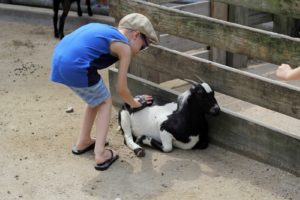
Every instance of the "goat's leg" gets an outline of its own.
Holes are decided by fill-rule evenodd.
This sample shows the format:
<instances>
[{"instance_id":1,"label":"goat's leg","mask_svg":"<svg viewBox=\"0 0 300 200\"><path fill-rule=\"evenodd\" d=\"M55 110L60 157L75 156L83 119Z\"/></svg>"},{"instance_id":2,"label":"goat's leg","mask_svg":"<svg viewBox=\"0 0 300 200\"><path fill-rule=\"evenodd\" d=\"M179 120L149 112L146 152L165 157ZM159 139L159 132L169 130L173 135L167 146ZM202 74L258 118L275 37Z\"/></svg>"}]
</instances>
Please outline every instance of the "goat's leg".
<instances>
[{"instance_id":1,"label":"goat's leg","mask_svg":"<svg viewBox=\"0 0 300 200\"><path fill-rule=\"evenodd\" d=\"M80 0L76 0L77 4L77 12L78 16L82 16L82 8L81 10Z\"/></svg>"},{"instance_id":2,"label":"goat's leg","mask_svg":"<svg viewBox=\"0 0 300 200\"><path fill-rule=\"evenodd\" d=\"M178 148L186 150L194 148L194 147L199 141L199 137L198 135L196 136L191 136L189 137L189 141L185 143L181 141L175 140L173 141L173 145Z\"/></svg>"},{"instance_id":3,"label":"goat's leg","mask_svg":"<svg viewBox=\"0 0 300 200\"><path fill-rule=\"evenodd\" d=\"M165 152L171 152L173 150L173 146L172 142L173 140L173 136L168 132L164 130L160 132L160 136L162 143L162 151Z\"/></svg>"},{"instance_id":4,"label":"goat's leg","mask_svg":"<svg viewBox=\"0 0 300 200\"><path fill-rule=\"evenodd\" d=\"M136 141L137 144L146 145L150 146L151 147L155 148L161 151L163 151L163 147L162 143L154 139L149 136L144 135L139 137L138 137Z\"/></svg>"},{"instance_id":5,"label":"goat's leg","mask_svg":"<svg viewBox=\"0 0 300 200\"><path fill-rule=\"evenodd\" d=\"M57 39L59 36L58 28L57 27L58 15L60 0L53 0L53 13L54 11L53 18L54 34L54 35Z\"/></svg>"},{"instance_id":6,"label":"goat's leg","mask_svg":"<svg viewBox=\"0 0 300 200\"><path fill-rule=\"evenodd\" d=\"M206 131L205 133L201 133L199 142L192 148L196 149L206 149L208 146L209 141L208 134Z\"/></svg>"},{"instance_id":7,"label":"goat's leg","mask_svg":"<svg viewBox=\"0 0 300 200\"><path fill-rule=\"evenodd\" d=\"M89 16L93 16L93 13L91 9L91 5L90 0L86 0L87 9L88 13Z\"/></svg>"},{"instance_id":8,"label":"goat's leg","mask_svg":"<svg viewBox=\"0 0 300 200\"><path fill-rule=\"evenodd\" d=\"M59 25L59 36L61 40L64 36L64 27L65 21L71 6L71 2L69 1L63 1L62 4L63 12L60 18Z\"/></svg>"},{"instance_id":9,"label":"goat's leg","mask_svg":"<svg viewBox=\"0 0 300 200\"><path fill-rule=\"evenodd\" d=\"M145 152L143 148L142 148L137 144L133 141L133 138L131 129L131 125L129 113L126 111L121 111L120 114L120 125L122 129L123 132L126 145L132 150L133 150L137 157L143 157L145 156Z\"/></svg>"},{"instance_id":10,"label":"goat's leg","mask_svg":"<svg viewBox=\"0 0 300 200\"><path fill-rule=\"evenodd\" d=\"M166 131L162 131L161 133L160 131L160 135L162 142L162 143L156 140L149 136L144 135L138 138L136 142L139 144L142 144L150 146L162 151L163 152L168 152L172 151L172 135Z\"/></svg>"}]
</instances>

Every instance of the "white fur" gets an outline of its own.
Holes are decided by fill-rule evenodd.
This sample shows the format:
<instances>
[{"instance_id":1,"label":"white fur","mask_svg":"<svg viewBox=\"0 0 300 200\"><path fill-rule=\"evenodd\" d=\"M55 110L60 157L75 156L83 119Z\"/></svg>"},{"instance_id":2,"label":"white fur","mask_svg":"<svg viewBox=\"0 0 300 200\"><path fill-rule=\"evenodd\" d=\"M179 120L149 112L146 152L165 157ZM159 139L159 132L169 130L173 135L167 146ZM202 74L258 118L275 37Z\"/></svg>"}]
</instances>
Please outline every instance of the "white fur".
<instances>
[{"instance_id":1,"label":"white fur","mask_svg":"<svg viewBox=\"0 0 300 200\"><path fill-rule=\"evenodd\" d=\"M130 116L131 120L131 127L134 135L137 137L144 135L145 135L149 136L158 141L162 142L162 140L160 136L160 126L162 122L166 120L168 115L172 114L173 111L177 109L177 104L173 103L169 103L164 106L156 106L148 107L138 112L134 113ZM149 123L149 122L153 122L154 123Z\"/></svg>"},{"instance_id":2,"label":"white fur","mask_svg":"<svg viewBox=\"0 0 300 200\"><path fill-rule=\"evenodd\" d=\"M160 131L160 125L166 120L168 115L172 114L177 108L177 103L170 103L163 106L156 106L148 107L138 112L134 113L130 115L128 111L124 110L121 113L121 125L123 129L124 133L125 140L128 147L133 150L141 147L133 142L132 134L137 138L144 135L147 136L143 143L151 146L151 138L156 140L162 143L164 152L169 152L173 150L173 145L178 148L185 149L190 149L196 145L199 140L199 136L189 136L189 143L184 143L175 139L172 135L166 131ZM179 98L182 104L187 99L191 92L184 92ZM152 121L154 123L148 123Z\"/></svg>"},{"instance_id":3,"label":"white fur","mask_svg":"<svg viewBox=\"0 0 300 200\"><path fill-rule=\"evenodd\" d=\"M151 139L154 139L162 143L163 149L164 152L168 152L172 151L174 139L172 135L166 131L161 131L160 128L161 124L166 120L168 115L172 114L177 108L177 103L169 103L163 106L157 106L147 107L140 111L135 113L129 114L129 112L125 110L121 110L121 126L124 132L124 136L126 143L129 148L133 150L141 147L133 141L132 133L137 138L141 136L147 136L143 143L151 146ZM148 123L152 121L154 123Z\"/></svg>"},{"instance_id":4,"label":"white fur","mask_svg":"<svg viewBox=\"0 0 300 200\"><path fill-rule=\"evenodd\" d=\"M212 90L210 86L206 83L202 83L201 85L206 91L208 93L212 92Z\"/></svg>"},{"instance_id":5,"label":"white fur","mask_svg":"<svg viewBox=\"0 0 300 200\"><path fill-rule=\"evenodd\" d=\"M180 97L178 97L179 107L180 105L179 110L181 110L183 105L184 105L183 102L187 101L188 98L191 94L190 90L188 90L186 91L179 96Z\"/></svg>"},{"instance_id":6,"label":"white fur","mask_svg":"<svg viewBox=\"0 0 300 200\"><path fill-rule=\"evenodd\" d=\"M140 146L136 144L133 140L131 128L130 116L128 112L126 111L122 111L121 114L121 126L124 132L124 138L128 147L133 150L139 148L140 148Z\"/></svg>"},{"instance_id":7,"label":"white fur","mask_svg":"<svg viewBox=\"0 0 300 200\"><path fill-rule=\"evenodd\" d=\"M186 149L191 149L196 145L199 140L199 135L195 136L191 136L189 137L189 141L188 143L184 143L180 141L176 140L173 142L174 146L178 148L188 150Z\"/></svg>"}]
</instances>

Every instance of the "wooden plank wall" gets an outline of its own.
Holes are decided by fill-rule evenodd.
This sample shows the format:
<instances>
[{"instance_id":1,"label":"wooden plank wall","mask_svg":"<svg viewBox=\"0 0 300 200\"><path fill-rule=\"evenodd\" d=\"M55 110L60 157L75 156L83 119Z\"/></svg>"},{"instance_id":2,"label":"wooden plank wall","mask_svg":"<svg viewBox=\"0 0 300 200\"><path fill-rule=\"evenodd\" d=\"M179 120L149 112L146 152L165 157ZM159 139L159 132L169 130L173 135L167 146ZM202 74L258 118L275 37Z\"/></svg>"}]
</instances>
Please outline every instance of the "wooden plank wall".
<instances>
[{"instance_id":1,"label":"wooden plank wall","mask_svg":"<svg viewBox=\"0 0 300 200\"><path fill-rule=\"evenodd\" d=\"M113 16L122 16L134 11L142 13L149 17L157 29L162 29L167 32L186 38L191 38L196 41L207 43L213 46L222 47L226 49L231 49L235 52L247 52L249 56L262 58L267 61L279 64L284 62L297 66L300 62L300 39L290 37L274 33L250 28L202 16L195 15L172 9L165 8L153 4L137 1L122 0L122 1L113 1L111 8ZM288 86L280 85L274 81L253 76L245 72L235 71L225 66L214 63L187 58L178 52L175 53L163 48L151 48L144 53L138 56L134 63L138 65L149 63L152 65L147 67L152 69L153 76L158 72L164 72L168 74L172 74L175 78L184 76L188 77L196 72L209 82L216 90L234 97L268 108L288 115L300 119L299 89ZM206 67L198 69L201 65ZM227 41L221 45L222 41Z\"/></svg>"},{"instance_id":2,"label":"wooden plank wall","mask_svg":"<svg viewBox=\"0 0 300 200\"><path fill-rule=\"evenodd\" d=\"M299 31L300 21L300 0L291 0L293 1L285 0L230 0L213 0L217 2L221 2L236 6L242 6L246 8L251 8L255 10L274 14L273 19L274 17L274 32L289 35L295 37L300 37ZM269 16L264 16L266 20Z\"/></svg>"},{"instance_id":3,"label":"wooden plank wall","mask_svg":"<svg viewBox=\"0 0 300 200\"><path fill-rule=\"evenodd\" d=\"M252 9L275 14L288 16L294 18L300 18L300 0L214 0L216 1L225 3L233 5L241 6Z\"/></svg>"},{"instance_id":4,"label":"wooden plank wall","mask_svg":"<svg viewBox=\"0 0 300 200\"><path fill-rule=\"evenodd\" d=\"M183 79L187 78L196 80L195 75L200 76L203 80L207 82L217 91L263 107L300 119L300 89L281 82L275 81L242 71L223 65L203 59L194 57L174 50L159 46L152 46L145 51L141 52L136 59L132 60L134 65L142 65L146 68L150 68L154 71L170 74L174 77Z\"/></svg>"},{"instance_id":5,"label":"wooden plank wall","mask_svg":"<svg viewBox=\"0 0 300 200\"><path fill-rule=\"evenodd\" d=\"M221 107L221 114L216 117L209 117L210 132L209 136L212 143L228 148L242 154L284 169L293 173L299 176L300 172L299 164L300 162L300 156L294 156L300 154L300 138L296 138L289 135L289 134L273 128L263 125L256 121L245 118L244 117L231 112ZM130 88L133 95L148 93L149 94L162 96L166 99L176 101L178 93L170 90L164 89L158 85L151 82L132 75L128 74L128 87ZM112 97L114 101L114 105L118 107L122 104L121 99L116 95L115 84L117 81L117 69L109 69L109 78Z\"/></svg>"},{"instance_id":6,"label":"wooden plank wall","mask_svg":"<svg viewBox=\"0 0 300 200\"><path fill-rule=\"evenodd\" d=\"M288 63L295 67L300 64L300 39L247 27L207 17L184 12L145 2L134 0L117 0L111 2L111 16L118 18L132 12L139 12L150 18L156 30L162 32L205 44L235 53L239 53L275 64ZM300 89L278 81L274 81L217 63L195 57L158 45L152 45L146 50L141 52L133 61L133 65L151 69L153 74L158 73L164 73L176 78L188 78L196 80L195 75L199 76L217 91L296 118L300 120ZM243 154L285 169L300 176L299 166L300 158L294 156L299 154L300 138L260 123L252 119L245 118L233 112L222 108L221 116L216 118L208 118L211 127L210 136L213 143L229 148ZM154 95L161 95L168 99L175 100L177 93L173 91L163 89L154 83L128 74L128 84L133 94L148 93ZM113 69L109 71L111 93L116 107L123 102L117 97L114 85L117 77L117 70Z\"/></svg>"},{"instance_id":7,"label":"wooden plank wall","mask_svg":"<svg viewBox=\"0 0 300 200\"><path fill-rule=\"evenodd\" d=\"M229 52L241 54L276 64L287 63L294 67L298 66L300 62L300 58L299 54L300 50L300 39L290 37L271 32L264 31L219 20L204 16L197 15L163 7L151 3L143 2L136 0L115 0L110 3L111 12L110 15L118 18L132 12L138 12L147 16L152 22L156 30L185 38L229 51Z\"/></svg>"}]
</instances>

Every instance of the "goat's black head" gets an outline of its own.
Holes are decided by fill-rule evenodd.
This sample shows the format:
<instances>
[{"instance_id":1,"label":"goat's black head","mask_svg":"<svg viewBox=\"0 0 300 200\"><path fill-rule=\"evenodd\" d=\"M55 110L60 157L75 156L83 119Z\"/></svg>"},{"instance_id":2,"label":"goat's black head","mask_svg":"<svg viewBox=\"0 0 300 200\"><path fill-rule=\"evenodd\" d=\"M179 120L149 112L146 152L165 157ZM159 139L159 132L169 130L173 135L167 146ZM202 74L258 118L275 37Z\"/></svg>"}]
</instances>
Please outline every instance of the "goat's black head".
<instances>
[{"instance_id":1,"label":"goat's black head","mask_svg":"<svg viewBox=\"0 0 300 200\"><path fill-rule=\"evenodd\" d=\"M194 81L186 80L193 85L189 90L180 95L178 99L179 105L179 109L183 108L184 105L188 105L187 106L194 111L211 115L215 115L219 114L220 110L220 108L214 96L214 92L212 88L206 83L199 83Z\"/></svg>"}]
</instances>

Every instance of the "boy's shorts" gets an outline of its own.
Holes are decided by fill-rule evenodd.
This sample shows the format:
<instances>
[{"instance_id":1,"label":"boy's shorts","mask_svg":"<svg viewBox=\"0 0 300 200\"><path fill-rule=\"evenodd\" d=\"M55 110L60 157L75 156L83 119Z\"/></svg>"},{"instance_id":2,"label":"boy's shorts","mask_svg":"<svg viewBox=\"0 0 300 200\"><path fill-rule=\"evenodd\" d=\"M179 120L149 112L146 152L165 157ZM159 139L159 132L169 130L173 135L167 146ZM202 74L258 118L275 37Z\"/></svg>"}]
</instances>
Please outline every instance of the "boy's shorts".
<instances>
[{"instance_id":1,"label":"boy's shorts","mask_svg":"<svg viewBox=\"0 0 300 200\"><path fill-rule=\"evenodd\" d=\"M100 81L96 84L92 86L88 87L81 88L75 87L70 87L77 95L81 97L81 99L85 101L89 106L94 107L102 103L110 96L109 92L104 83L102 79L100 79Z\"/></svg>"}]
</instances>

